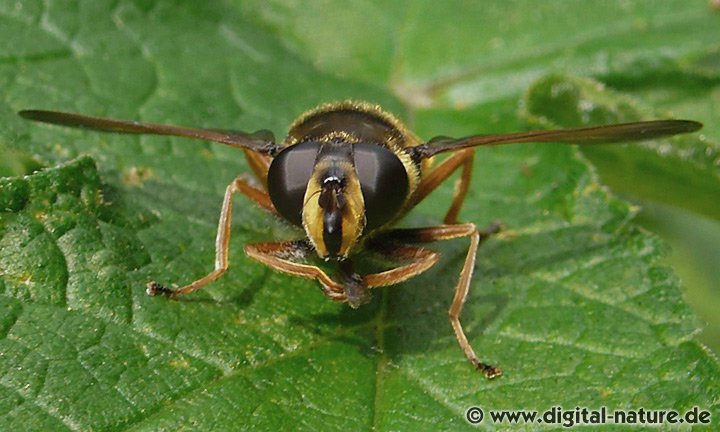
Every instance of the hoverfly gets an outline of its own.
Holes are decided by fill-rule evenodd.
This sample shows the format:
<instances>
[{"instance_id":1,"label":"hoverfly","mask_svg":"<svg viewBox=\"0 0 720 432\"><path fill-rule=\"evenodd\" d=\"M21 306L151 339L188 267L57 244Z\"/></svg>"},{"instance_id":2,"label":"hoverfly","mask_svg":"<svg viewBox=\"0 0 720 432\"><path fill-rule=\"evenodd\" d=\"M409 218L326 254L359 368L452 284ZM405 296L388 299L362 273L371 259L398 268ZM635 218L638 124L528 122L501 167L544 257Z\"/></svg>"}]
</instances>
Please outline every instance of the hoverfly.
<instances>
[{"instance_id":1,"label":"hoverfly","mask_svg":"<svg viewBox=\"0 0 720 432\"><path fill-rule=\"evenodd\" d=\"M168 288L156 282L148 282L147 294L175 297L193 292L217 279L227 270L233 196L238 191L261 208L304 230L304 239L248 244L243 249L249 257L281 272L317 280L326 296L335 302L347 302L353 309L369 302L371 289L400 283L427 270L438 261L440 254L417 244L468 237L470 242L449 311L450 321L460 346L468 360L489 379L501 376L501 369L480 361L465 335L459 319L470 285L479 244L501 228L498 223L479 230L474 223L458 223L458 214L468 191L473 163L474 147L512 143L547 142L590 144L637 141L696 131L703 127L700 123L684 120L660 120L573 129L535 131L493 135L475 135L459 138L438 136L424 143L393 115L370 103L353 101L322 104L304 113L290 125L287 137L278 144L270 131L263 130L251 133L189 128L109 119L55 111L26 110L19 113L24 119L109 132L179 136L221 143L242 149L258 182L247 181L243 175L236 178L226 187L215 244L215 268L207 275L180 288ZM418 228L393 228L394 223L412 209L457 170L461 171L450 206L441 225ZM353 258L360 249L379 255L398 266L373 274L360 275L354 270ZM336 272L332 277L320 268L306 262L313 254L335 264ZM433 158L442 153L452 153L432 168Z\"/></svg>"}]
</instances>

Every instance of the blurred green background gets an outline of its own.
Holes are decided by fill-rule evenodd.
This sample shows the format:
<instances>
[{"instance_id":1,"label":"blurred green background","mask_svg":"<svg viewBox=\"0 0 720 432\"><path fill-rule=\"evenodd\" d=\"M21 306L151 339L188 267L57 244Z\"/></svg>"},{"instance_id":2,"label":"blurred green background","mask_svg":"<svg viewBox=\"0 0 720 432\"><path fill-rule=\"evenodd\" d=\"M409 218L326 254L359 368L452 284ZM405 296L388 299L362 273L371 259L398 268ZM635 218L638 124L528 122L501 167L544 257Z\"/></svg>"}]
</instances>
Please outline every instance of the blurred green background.
<instances>
[{"instance_id":1,"label":"blurred green background","mask_svg":"<svg viewBox=\"0 0 720 432\"><path fill-rule=\"evenodd\" d=\"M643 143L625 146L580 146L580 150L596 167L603 183L637 207L636 223L663 238L670 247L663 262L675 270L682 280L687 301L697 310L705 325L699 338L716 352L720 352L720 274L720 183L720 154L715 137L720 104L720 88L712 73L720 60L720 53L714 47L697 54L688 55L673 66L662 65L665 61L653 59L653 66L644 71L646 61L640 61L633 71L638 77L616 74L599 77L602 83L588 79L558 75L545 77L534 83L526 93L523 102L522 116L531 124L547 127L578 126L586 124L602 124L653 118L662 118L667 115L704 122L704 128L697 135L680 137L674 144Z\"/></svg>"}]
</instances>

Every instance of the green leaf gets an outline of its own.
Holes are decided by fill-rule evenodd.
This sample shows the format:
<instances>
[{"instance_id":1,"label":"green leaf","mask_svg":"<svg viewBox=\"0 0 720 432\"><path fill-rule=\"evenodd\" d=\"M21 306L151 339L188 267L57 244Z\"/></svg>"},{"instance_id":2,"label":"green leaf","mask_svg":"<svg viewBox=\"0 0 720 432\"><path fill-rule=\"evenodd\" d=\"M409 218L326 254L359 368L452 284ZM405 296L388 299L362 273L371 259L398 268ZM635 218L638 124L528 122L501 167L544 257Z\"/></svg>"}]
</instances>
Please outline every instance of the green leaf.
<instances>
[{"instance_id":1,"label":"green leaf","mask_svg":"<svg viewBox=\"0 0 720 432\"><path fill-rule=\"evenodd\" d=\"M236 175L250 171L239 151L219 145L171 138L99 134L26 122L15 115L18 109L43 108L191 126L251 130L269 128L282 138L293 118L320 102L350 98L373 101L404 118L421 137L521 130L516 110L523 93L535 79L560 68L626 85L638 79L629 66L644 65L642 77L680 65L705 65L702 73L711 74L720 18L701 1L571 3L359 2L295 5L290 1L185 3L138 1L0 2L0 152L0 261L0 430L140 430L329 429L426 430L471 428L464 415L469 406L497 409L599 408L706 409L719 419L720 371L716 358L693 338L700 325L679 291L677 278L658 262L665 248L656 237L634 226L632 207L609 194L584 158L571 146L521 145L477 150L474 181L460 218L483 225L500 219L508 228L482 246L462 320L469 339L483 359L504 369L505 376L490 382L472 369L458 347L446 315L468 243L460 240L430 246L443 254L438 266L399 286L378 289L372 303L356 310L326 300L314 282L273 272L242 255L242 244L303 236L238 198L234 214L230 272L204 290L175 301L145 295L147 280L184 284L209 272L214 258L213 242L223 190ZM402 223L409 226L438 224L449 203L453 182L447 182ZM668 72L660 85L649 84L636 96L649 105L660 98L652 91L667 88L686 101L680 113L696 110L681 81ZM717 129L712 124L706 134L717 142ZM607 98L620 104L625 96L612 93Z\"/></svg>"},{"instance_id":2,"label":"green leaf","mask_svg":"<svg viewBox=\"0 0 720 432\"><path fill-rule=\"evenodd\" d=\"M631 191L652 200L683 207L720 220L720 211L714 203L720 201L720 151L716 150L717 145L694 135L676 137L670 140L644 142L639 145L617 146L590 146L583 149L595 164L606 170L612 169L613 175L607 178L614 190L625 192ZM626 122L659 118L664 116L629 97L607 89L599 82L562 75L550 75L534 83L525 97L526 116L531 123L550 128L573 127Z\"/></svg>"}]
</instances>

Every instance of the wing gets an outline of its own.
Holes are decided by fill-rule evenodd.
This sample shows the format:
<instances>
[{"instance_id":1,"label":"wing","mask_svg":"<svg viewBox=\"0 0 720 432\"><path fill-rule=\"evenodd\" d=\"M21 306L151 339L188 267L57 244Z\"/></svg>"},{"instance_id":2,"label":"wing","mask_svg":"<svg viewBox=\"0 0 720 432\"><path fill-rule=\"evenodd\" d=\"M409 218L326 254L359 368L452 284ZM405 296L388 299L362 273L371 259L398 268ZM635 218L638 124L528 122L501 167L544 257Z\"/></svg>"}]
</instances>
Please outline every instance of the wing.
<instances>
[{"instance_id":1,"label":"wing","mask_svg":"<svg viewBox=\"0 0 720 432\"><path fill-rule=\"evenodd\" d=\"M17 113L23 118L46 123L79 128L84 128L106 132L134 134L146 134L184 137L221 143L231 146L273 156L279 152L279 146L274 142L274 138L271 132L263 130L254 133L188 128L175 126L119 120L64 112L40 110L24 110Z\"/></svg>"},{"instance_id":2,"label":"wing","mask_svg":"<svg viewBox=\"0 0 720 432\"><path fill-rule=\"evenodd\" d=\"M424 144L413 148L417 151L421 159L433 156L442 152L455 151L471 147L495 145L514 143L541 142L550 142L584 144L593 144L614 143L645 140L697 131L702 127L702 123L686 120L659 120L628 123L582 128L522 132L493 135L475 135L457 139L443 136L436 137Z\"/></svg>"}]
</instances>

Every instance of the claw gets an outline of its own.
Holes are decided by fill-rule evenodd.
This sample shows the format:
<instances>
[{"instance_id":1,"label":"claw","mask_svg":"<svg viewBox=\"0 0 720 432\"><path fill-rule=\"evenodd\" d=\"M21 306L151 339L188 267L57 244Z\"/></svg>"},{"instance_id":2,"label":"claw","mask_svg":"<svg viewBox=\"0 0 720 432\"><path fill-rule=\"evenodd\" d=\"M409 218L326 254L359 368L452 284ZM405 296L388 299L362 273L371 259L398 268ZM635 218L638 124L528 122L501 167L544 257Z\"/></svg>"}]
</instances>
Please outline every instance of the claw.
<instances>
[{"instance_id":1,"label":"claw","mask_svg":"<svg viewBox=\"0 0 720 432\"><path fill-rule=\"evenodd\" d=\"M475 363L475 368L480 371L484 374L486 378L490 380L498 377L502 375L502 370L496 367L479 362Z\"/></svg>"},{"instance_id":2,"label":"claw","mask_svg":"<svg viewBox=\"0 0 720 432\"><path fill-rule=\"evenodd\" d=\"M162 295L170 298L173 294L173 290L167 288L161 284L154 281L150 281L146 286L146 293L150 296L155 296Z\"/></svg>"}]
</instances>

